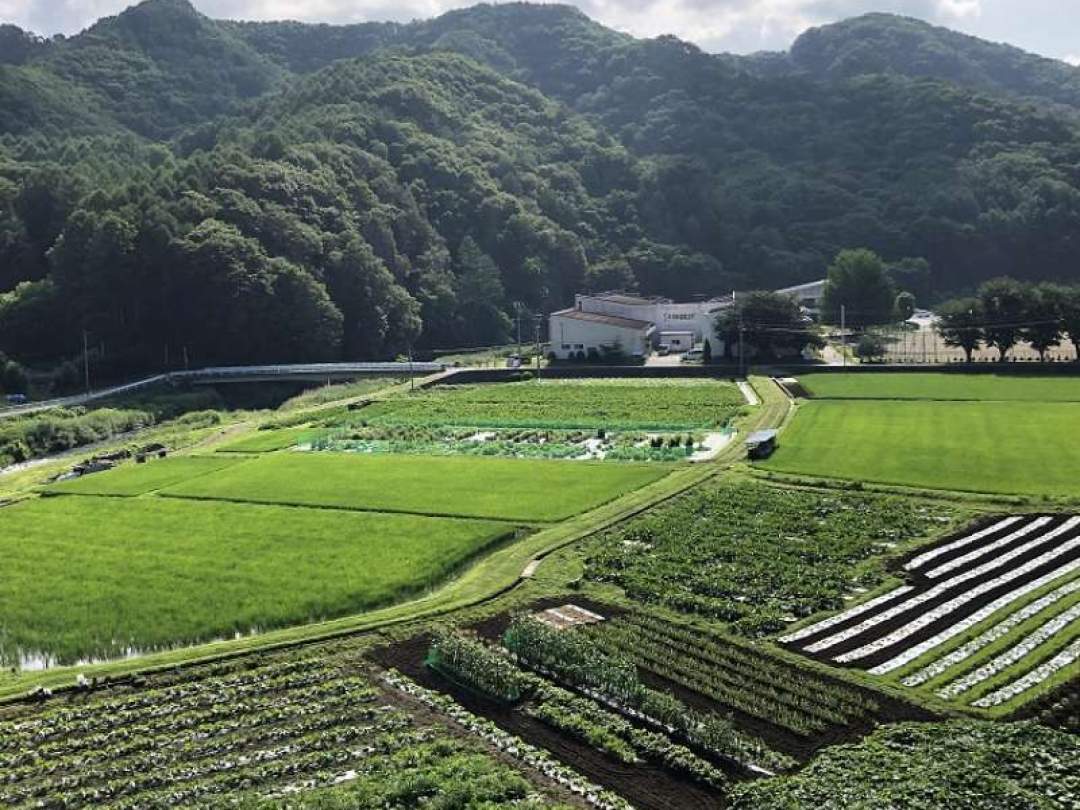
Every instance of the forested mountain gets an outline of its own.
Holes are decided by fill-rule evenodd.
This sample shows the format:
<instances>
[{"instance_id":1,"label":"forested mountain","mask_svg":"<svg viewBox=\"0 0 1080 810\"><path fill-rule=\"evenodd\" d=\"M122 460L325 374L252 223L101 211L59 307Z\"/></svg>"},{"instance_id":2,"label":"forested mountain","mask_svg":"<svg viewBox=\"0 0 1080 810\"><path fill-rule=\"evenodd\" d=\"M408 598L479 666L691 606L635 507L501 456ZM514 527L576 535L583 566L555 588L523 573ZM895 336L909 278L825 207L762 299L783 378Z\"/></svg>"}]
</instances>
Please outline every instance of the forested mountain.
<instances>
[{"instance_id":1,"label":"forested mountain","mask_svg":"<svg viewBox=\"0 0 1080 810\"><path fill-rule=\"evenodd\" d=\"M974 40L966 58L950 32L879 14L805 34L788 55L714 56L671 37L642 41L606 29L570 7L519 4L475 7L418 23L340 26L212 21L181 0L149 0L74 37L43 40L8 26L0 28L0 352L42 365L73 354L87 329L101 362L118 373L189 362L386 357L408 348L492 343L507 339L514 302L539 312L565 305L577 289L623 287L682 297L788 284L819 277L838 250L865 245L893 261L915 258L929 261L934 286L915 278L918 295L957 293L1002 272L1025 278L1075 278L1080 234L1080 130L1074 117L1057 111L1067 98L1068 66L1039 86L1041 60ZM896 44L859 56L860 29ZM953 61L914 54L949 50ZM1036 108L1016 95L1047 101Z\"/></svg>"},{"instance_id":2,"label":"forested mountain","mask_svg":"<svg viewBox=\"0 0 1080 810\"><path fill-rule=\"evenodd\" d=\"M989 42L914 19L885 14L870 14L807 31L796 40L790 51L790 61L795 66L817 76L836 77L889 72L904 76L944 79L960 85L1048 106L1060 112L1080 112L1080 69L1061 61L1037 56L1008 45Z\"/></svg>"}]
</instances>

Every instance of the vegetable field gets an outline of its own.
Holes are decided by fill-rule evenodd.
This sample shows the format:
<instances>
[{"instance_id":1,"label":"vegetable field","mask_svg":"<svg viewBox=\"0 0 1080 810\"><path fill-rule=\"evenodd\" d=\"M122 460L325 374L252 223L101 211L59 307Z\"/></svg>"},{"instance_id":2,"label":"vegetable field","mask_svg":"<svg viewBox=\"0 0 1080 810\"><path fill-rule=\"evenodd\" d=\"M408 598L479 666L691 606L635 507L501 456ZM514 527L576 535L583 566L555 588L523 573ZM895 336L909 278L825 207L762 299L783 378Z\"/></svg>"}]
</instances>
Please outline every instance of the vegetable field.
<instances>
[{"instance_id":1,"label":"vegetable field","mask_svg":"<svg viewBox=\"0 0 1080 810\"><path fill-rule=\"evenodd\" d=\"M734 384L709 380L660 381L602 379L581 381L534 381L506 384L438 386L413 394L404 394L374 403L358 413L358 418L367 422L488 427L527 427L573 429L685 430L723 427L744 408L745 400Z\"/></svg>"},{"instance_id":2,"label":"vegetable field","mask_svg":"<svg viewBox=\"0 0 1080 810\"><path fill-rule=\"evenodd\" d=\"M1028 515L996 519L918 553L905 564L908 583L824 620L781 636L780 641L799 651L837 664L859 666L872 674L897 680L904 686L931 691L939 698L987 709L1023 702L1074 675L1080 652L1080 516Z\"/></svg>"},{"instance_id":3,"label":"vegetable field","mask_svg":"<svg viewBox=\"0 0 1080 810\"><path fill-rule=\"evenodd\" d=\"M510 526L493 522L155 498L125 499L64 496L30 501L0 509L0 658L6 666L106 657L253 632L357 612L399 600L442 581L465 561L513 531Z\"/></svg>"},{"instance_id":4,"label":"vegetable field","mask_svg":"<svg viewBox=\"0 0 1080 810\"><path fill-rule=\"evenodd\" d=\"M0 804L81 807L219 807L245 799L250 806L303 789L314 793L290 799L289 806L416 807L438 794L453 794L472 806L517 804L532 796L531 810L559 805L571 794L534 770L494 758L492 746L441 721L415 718L417 704L360 673L350 657L322 654L291 654L205 666L181 673L158 675L141 689L80 697L77 701L53 703L43 709L0 709Z\"/></svg>"},{"instance_id":5,"label":"vegetable field","mask_svg":"<svg viewBox=\"0 0 1080 810\"><path fill-rule=\"evenodd\" d=\"M821 745L859 736L861 730L879 721L920 716L916 709L785 661L767 651L712 633L676 624L642 613L623 615L583 631L596 646L608 654L624 656L648 673L655 683L669 686L694 704L730 716L746 734L758 738L787 755L806 759Z\"/></svg>"},{"instance_id":6,"label":"vegetable field","mask_svg":"<svg viewBox=\"0 0 1080 810\"><path fill-rule=\"evenodd\" d=\"M1070 810L1079 791L1075 763L1080 760L1080 738L1029 723L1012 724L963 721L938 724L910 723L881 727L859 744L830 748L798 775L744 784L735 788L732 806L735 810L775 810L779 808L899 808L962 807L971 810Z\"/></svg>"},{"instance_id":7,"label":"vegetable field","mask_svg":"<svg viewBox=\"0 0 1080 810\"><path fill-rule=\"evenodd\" d=\"M289 453L264 457L166 489L163 494L175 497L254 502L486 518L540 523L564 519L663 477L670 470L660 465L611 465L506 459Z\"/></svg>"},{"instance_id":8,"label":"vegetable field","mask_svg":"<svg viewBox=\"0 0 1080 810\"><path fill-rule=\"evenodd\" d=\"M944 530L958 515L952 506L919 502L898 497L805 491L734 478L703 486L600 537L588 546L586 578L620 585L632 599L727 622L735 632L749 636L765 636L800 618L825 609L837 609L852 588L873 588L885 579L884 557L895 548Z\"/></svg>"}]
</instances>

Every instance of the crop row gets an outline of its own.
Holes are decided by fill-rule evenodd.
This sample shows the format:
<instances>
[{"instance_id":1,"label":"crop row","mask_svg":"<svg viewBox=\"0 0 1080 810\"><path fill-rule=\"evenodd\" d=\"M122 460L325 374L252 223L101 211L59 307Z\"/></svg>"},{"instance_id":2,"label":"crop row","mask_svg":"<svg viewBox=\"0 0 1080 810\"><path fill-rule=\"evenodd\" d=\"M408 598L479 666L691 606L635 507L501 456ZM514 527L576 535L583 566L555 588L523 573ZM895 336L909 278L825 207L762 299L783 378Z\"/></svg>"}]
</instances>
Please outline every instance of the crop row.
<instances>
[{"instance_id":1,"label":"crop row","mask_svg":"<svg viewBox=\"0 0 1080 810\"><path fill-rule=\"evenodd\" d=\"M1071 574L1080 568L1080 560L1074 560L1026 582L989 602L969 615L955 621L931 637L917 644L904 649L886 661L868 670L873 674L884 674L895 670L911 662L948 641L968 631L1000 610L1010 606L1043 587ZM938 619L945 614L940 608L933 612Z\"/></svg>"},{"instance_id":2,"label":"crop row","mask_svg":"<svg viewBox=\"0 0 1080 810\"><path fill-rule=\"evenodd\" d=\"M1080 547L1080 537L1070 541L1033 559L1026 563L962 592L944 603L923 612L896 630L833 658L838 662L845 663L861 659L898 645L921 629L949 616L961 608L995 589L1023 579L1037 569L1052 562ZM1045 576L1054 579L1069 573L1068 568L1080 562L1074 561L1064 565L1045 575L1026 582L1011 591L1010 595L1013 600L1020 598L1035 588L1032 582L1047 583L1042 581ZM895 655L887 662L875 668L875 675L901 666L907 657L921 655L928 648L921 645L913 645L901 655ZM963 626L955 621L952 628L934 637L934 644L940 644L962 631L956 628ZM915 609L930 599L919 595L907 601L908 608L896 612ZM944 591L955 589L955 583Z\"/></svg>"},{"instance_id":3,"label":"crop row","mask_svg":"<svg viewBox=\"0 0 1080 810\"><path fill-rule=\"evenodd\" d=\"M828 691L822 690L820 681L806 682L788 668L782 671L788 678L769 678L778 668L767 667L763 669L750 657L711 655L709 650L670 640L639 627L606 627L592 633L602 647L609 652L631 656L640 666L726 706L801 735L811 735L833 725L847 725L866 710L831 707L827 701Z\"/></svg>"},{"instance_id":4,"label":"crop row","mask_svg":"<svg viewBox=\"0 0 1080 810\"><path fill-rule=\"evenodd\" d=\"M906 611L937 598L967 582L984 576L1018 558L1038 550L1060 535L1071 530L1074 526L1067 521L1052 529L986 562L968 568L928 588L918 589L910 585L901 586L874 599L844 611L830 618L780 638L782 643L795 643L865 614L870 616L855 624L804 646L806 652L818 653L852 638L896 617ZM1024 525L1007 536L1010 544L1049 522L1050 518L1044 518ZM951 544L966 543L989 536L996 527L1013 525L1012 521L1002 521L993 526L965 537ZM975 561L977 557L966 556L965 565ZM966 593L979 594L974 588ZM921 554L916 560L927 557ZM944 570L941 565L936 571Z\"/></svg>"},{"instance_id":5,"label":"crop row","mask_svg":"<svg viewBox=\"0 0 1080 810\"><path fill-rule=\"evenodd\" d=\"M1071 581L1010 614L982 633L948 654L934 660L914 673L902 679L901 684L910 687L918 686L939 676L966 660L997 640L1006 636L1011 630L1064 598L1080 589L1080 578Z\"/></svg>"},{"instance_id":6,"label":"crop row","mask_svg":"<svg viewBox=\"0 0 1080 810\"><path fill-rule=\"evenodd\" d=\"M506 702L514 702L520 699L529 686L529 681L513 663L474 637L467 637L461 633L443 629L436 633L430 646L426 663L460 682Z\"/></svg>"},{"instance_id":7,"label":"crop row","mask_svg":"<svg viewBox=\"0 0 1080 810\"><path fill-rule=\"evenodd\" d=\"M938 696L947 699L952 699L1009 668L1029 655L1038 647L1050 641L1063 632L1068 630L1071 623L1080 618L1080 604L1076 604L1062 613L1050 619L1007 650L964 676L953 681L937 691Z\"/></svg>"},{"instance_id":8,"label":"crop row","mask_svg":"<svg viewBox=\"0 0 1080 810\"><path fill-rule=\"evenodd\" d=\"M905 613L919 610L919 621L924 627L931 612L918 609L925 604L956 591L961 592L947 602L950 612L983 594L1011 581L1080 547L1080 538L1074 538L1043 553L1021 566L1011 568L975 586L959 590L968 582L990 574L1018 557L1039 549L1047 541L1043 535L995 559L953 576L929 588L919 591L882 611L874 613L859 623L806 646L808 652L818 653L858 636ZM875 642L873 648L859 648L835 660L843 662L856 660L886 646ZM897 642L905 637L913 623L904 625L895 635ZM940 612L940 607L933 612Z\"/></svg>"},{"instance_id":9,"label":"crop row","mask_svg":"<svg viewBox=\"0 0 1080 810\"><path fill-rule=\"evenodd\" d=\"M602 652L588 635L574 631L558 631L526 615L514 618L504 636L503 644L522 664L548 676L554 677L622 711L667 729L692 744L742 763L782 768L789 764L787 758L768 749L758 740L741 733L729 720L711 712L699 712L691 709L671 694L646 687L639 679L636 666L628 657Z\"/></svg>"},{"instance_id":10,"label":"crop row","mask_svg":"<svg viewBox=\"0 0 1080 810\"><path fill-rule=\"evenodd\" d=\"M938 557L966 547L1000 531L1023 519L1023 516L1008 516L976 532L970 533L950 542L939 545L914 557L905 564L905 570L917 571Z\"/></svg>"},{"instance_id":11,"label":"crop row","mask_svg":"<svg viewBox=\"0 0 1080 810\"><path fill-rule=\"evenodd\" d=\"M743 646L728 642L709 633L690 629L653 617L636 614L622 617L615 621L616 626L624 622L632 623L634 627L667 641L683 654L694 654L739 673L747 679L772 685L783 684L786 692L797 696L808 705L813 704L833 715L843 715L849 719L877 711L878 705L873 699L856 690L831 681L826 682L812 673L781 662L763 653L750 650Z\"/></svg>"},{"instance_id":12,"label":"crop row","mask_svg":"<svg viewBox=\"0 0 1080 810\"><path fill-rule=\"evenodd\" d=\"M300 756L322 753L358 755L351 747L388 732L398 732L410 727L410 720L398 711L382 712L374 723L363 722L372 716L371 707L364 706L357 712L280 727L218 741L206 746L155 756L152 752L146 757L110 763L107 757L95 766L63 775L54 775L39 783L23 784L3 794L2 799L8 802L39 800L47 804L102 804L160 789L173 789L185 782L201 780L247 767L285 761L294 762Z\"/></svg>"},{"instance_id":13,"label":"crop row","mask_svg":"<svg viewBox=\"0 0 1080 810\"><path fill-rule=\"evenodd\" d=\"M628 720L604 708L588 698L578 696L557 686L545 685L536 697L537 703L531 705L525 710L529 715L608 753L627 764L645 760L661 765L675 772L717 789L723 789L729 782L723 773L684 746L674 743L664 734L639 728Z\"/></svg>"},{"instance_id":14,"label":"crop row","mask_svg":"<svg viewBox=\"0 0 1080 810\"><path fill-rule=\"evenodd\" d=\"M367 685L355 687L334 684L335 689L305 689L284 695L270 694L217 705L201 711L178 712L153 723L121 724L108 731L80 736L69 736L7 755L0 762L0 785L11 784L72 768L79 769L107 751L110 763L145 752L160 752L239 732L250 733L264 726L283 724L290 721L361 706L373 700L376 693Z\"/></svg>"},{"instance_id":15,"label":"crop row","mask_svg":"<svg viewBox=\"0 0 1080 810\"><path fill-rule=\"evenodd\" d=\"M224 680L218 685L213 681L201 682L190 687L172 687L135 693L120 699L88 702L79 706L65 707L44 712L32 720L12 724L0 738L0 753L18 750L27 745L37 745L52 739L111 730L118 724L136 724L158 719L168 720L184 712L219 705L230 705L247 696L279 693L325 684L334 690L343 689L339 674L332 670L309 670L274 677L270 671L254 678L243 677L233 680Z\"/></svg>"},{"instance_id":16,"label":"crop row","mask_svg":"<svg viewBox=\"0 0 1080 810\"><path fill-rule=\"evenodd\" d=\"M538 771L582 798L598 810L632 810L631 806L622 798L591 783L571 768L558 761L546 752L499 728L495 723L476 716L450 698L424 688L394 669L384 675L384 682L447 716L461 726L491 745L529 767Z\"/></svg>"},{"instance_id":17,"label":"crop row","mask_svg":"<svg viewBox=\"0 0 1080 810\"><path fill-rule=\"evenodd\" d=\"M1017 540L1034 532L1051 522L1052 518L1043 516L1035 519L1014 532L992 542L979 546L973 550L923 572L927 578L936 579L952 571L964 568L981 558L989 556L1010 546ZM1080 522L1080 518L1072 517L1040 538L1045 541L1071 530Z\"/></svg>"},{"instance_id":18,"label":"crop row","mask_svg":"<svg viewBox=\"0 0 1080 810\"><path fill-rule=\"evenodd\" d=\"M322 740L295 742L273 751L264 751L205 769L198 777L179 781L166 781L151 791L126 796L109 805L117 810L151 807L167 808L192 805L198 802L214 807L222 807L227 802L237 806L236 797L257 790L261 793L302 779L313 787L328 785L343 768L355 769L379 762L394 753L432 742L440 736L434 728L393 728L388 722L386 731L370 734L359 747L352 730L343 730L339 735L326 735Z\"/></svg>"},{"instance_id":19,"label":"crop row","mask_svg":"<svg viewBox=\"0 0 1080 810\"><path fill-rule=\"evenodd\" d=\"M972 702L972 705L982 708L988 708L1005 703L1017 696L1039 685L1060 671L1073 666L1080 656L1080 638L1077 638L1066 648L1039 666L1031 670L1016 680Z\"/></svg>"}]
</instances>

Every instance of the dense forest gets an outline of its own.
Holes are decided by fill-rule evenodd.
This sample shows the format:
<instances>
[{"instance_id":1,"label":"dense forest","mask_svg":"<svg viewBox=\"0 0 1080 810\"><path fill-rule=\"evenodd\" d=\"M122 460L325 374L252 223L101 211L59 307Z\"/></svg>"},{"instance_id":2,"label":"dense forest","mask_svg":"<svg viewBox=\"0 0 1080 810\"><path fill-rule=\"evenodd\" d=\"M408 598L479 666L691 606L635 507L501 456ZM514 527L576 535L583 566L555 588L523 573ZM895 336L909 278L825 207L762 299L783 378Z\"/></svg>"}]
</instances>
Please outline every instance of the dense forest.
<instances>
[{"instance_id":1,"label":"dense forest","mask_svg":"<svg viewBox=\"0 0 1080 810\"><path fill-rule=\"evenodd\" d=\"M567 304L576 290L623 288L684 298L777 287L821 277L839 251L872 248L898 270L914 267L910 289L922 302L970 292L988 277L1073 281L1080 258L1080 69L901 18L875 14L805 33L787 54L712 55L671 37L643 41L606 29L570 7L517 4L475 7L417 23L339 26L211 21L183 0L148 0L75 36L46 39L0 25L0 353L45 368L79 353L85 331L100 373L116 375L183 364L391 357L410 349L492 344L508 340L516 307L539 314Z\"/></svg>"}]
</instances>

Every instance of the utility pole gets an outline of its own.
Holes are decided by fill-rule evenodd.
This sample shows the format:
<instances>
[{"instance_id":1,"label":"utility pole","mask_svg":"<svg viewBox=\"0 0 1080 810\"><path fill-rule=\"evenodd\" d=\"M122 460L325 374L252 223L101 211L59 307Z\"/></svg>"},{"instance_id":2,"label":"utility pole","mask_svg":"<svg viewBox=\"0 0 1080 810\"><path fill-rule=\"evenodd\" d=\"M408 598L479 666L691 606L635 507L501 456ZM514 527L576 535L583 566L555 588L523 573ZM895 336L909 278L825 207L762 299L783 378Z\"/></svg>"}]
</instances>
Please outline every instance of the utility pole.
<instances>
[{"instance_id":1,"label":"utility pole","mask_svg":"<svg viewBox=\"0 0 1080 810\"><path fill-rule=\"evenodd\" d=\"M541 374L541 328L542 316L537 314L535 322L536 363L536 378L539 383Z\"/></svg>"},{"instance_id":2,"label":"utility pole","mask_svg":"<svg viewBox=\"0 0 1080 810\"><path fill-rule=\"evenodd\" d=\"M521 301L515 301L514 304L516 325L517 341L517 355L520 360L522 354L521 320L522 310L525 308Z\"/></svg>"},{"instance_id":3,"label":"utility pole","mask_svg":"<svg viewBox=\"0 0 1080 810\"><path fill-rule=\"evenodd\" d=\"M407 348L408 354L410 385L410 392L415 391L414 375L412 350L410 341Z\"/></svg>"},{"instance_id":4,"label":"utility pole","mask_svg":"<svg viewBox=\"0 0 1080 810\"><path fill-rule=\"evenodd\" d=\"M846 306L842 303L840 306L841 324L840 332L842 360L842 366L846 368Z\"/></svg>"},{"instance_id":5,"label":"utility pole","mask_svg":"<svg viewBox=\"0 0 1080 810\"><path fill-rule=\"evenodd\" d=\"M88 333L84 328L83 333L83 344L84 366L84 377L85 391L88 396L90 393L90 379L89 372L88 349Z\"/></svg>"},{"instance_id":6,"label":"utility pole","mask_svg":"<svg viewBox=\"0 0 1080 810\"><path fill-rule=\"evenodd\" d=\"M740 307L738 311L738 333L739 369L739 377L745 377L745 325L743 319L743 313Z\"/></svg>"}]
</instances>

